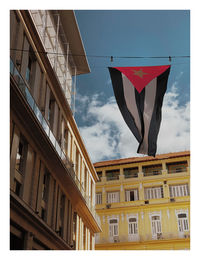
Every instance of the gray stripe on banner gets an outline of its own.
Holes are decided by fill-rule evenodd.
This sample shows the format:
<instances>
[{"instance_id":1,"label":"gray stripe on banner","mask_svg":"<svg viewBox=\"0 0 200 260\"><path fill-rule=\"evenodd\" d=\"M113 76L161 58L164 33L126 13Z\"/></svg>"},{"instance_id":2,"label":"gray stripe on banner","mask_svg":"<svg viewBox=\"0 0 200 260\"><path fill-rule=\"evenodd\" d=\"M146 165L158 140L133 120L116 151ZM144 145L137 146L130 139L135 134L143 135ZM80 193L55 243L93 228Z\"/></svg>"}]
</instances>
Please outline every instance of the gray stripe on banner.
<instances>
[{"instance_id":1,"label":"gray stripe on banner","mask_svg":"<svg viewBox=\"0 0 200 260\"><path fill-rule=\"evenodd\" d=\"M145 91L144 108L143 114L144 124L144 137L142 143L138 152L144 154L148 154L148 136L150 124L153 112L155 101L157 85L157 77L156 77L145 87Z\"/></svg>"},{"instance_id":2,"label":"gray stripe on banner","mask_svg":"<svg viewBox=\"0 0 200 260\"><path fill-rule=\"evenodd\" d=\"M134 87L127 77L123 74L122 75L122 79L123 83L124 93L126 104L129 111L135 120L135 123L138 129L139 133L142 139L141 129L141 125L140 118L138 113L138 109L136 104L135 95L135 91Z\"/></svg>"}]
</instances>

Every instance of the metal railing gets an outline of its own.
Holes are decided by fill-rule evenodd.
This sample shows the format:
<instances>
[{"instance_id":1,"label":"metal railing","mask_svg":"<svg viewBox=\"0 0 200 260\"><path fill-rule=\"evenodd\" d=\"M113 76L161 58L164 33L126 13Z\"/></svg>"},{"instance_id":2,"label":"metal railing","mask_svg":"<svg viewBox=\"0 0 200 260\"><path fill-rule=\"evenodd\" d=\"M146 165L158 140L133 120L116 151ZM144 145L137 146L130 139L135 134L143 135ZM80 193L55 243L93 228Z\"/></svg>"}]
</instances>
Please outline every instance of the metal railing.
<instances>
[{"instance_id":1,"label":"metal railing","mask_svg":"<svg viewBox=\"0 0 200 260\"><path fill-rule=\"evenodd\" d=\"M23 95L29 106L36 117L40 125L53 146L57 154L60 158L64 164L71 177L80 191L86 202L87 207L89 208L94 217L97 222L98 223L99 223L99 219L95 212L94 207L93 208L90 201L87 197L85 193L85 190L82 185L75 173L72 166L72 163L68 158L65 153L60 146L51 130L48 122L44 117L37 104L29 90L29 88L27 84L18 70L15 66L11 58L10 60L10 72L14 79L17 84L16 84Z\"/></svg>"}]
</instances>

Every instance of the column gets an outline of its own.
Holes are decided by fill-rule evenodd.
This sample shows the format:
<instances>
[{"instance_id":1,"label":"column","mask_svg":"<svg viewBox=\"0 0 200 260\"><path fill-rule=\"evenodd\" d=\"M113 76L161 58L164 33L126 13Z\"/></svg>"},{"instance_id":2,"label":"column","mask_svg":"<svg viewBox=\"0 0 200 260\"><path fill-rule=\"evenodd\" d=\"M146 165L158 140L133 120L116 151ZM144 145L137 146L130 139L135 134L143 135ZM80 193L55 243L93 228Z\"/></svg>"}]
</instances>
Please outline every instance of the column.
<instances>
[{"instance_id":1,"label":"column","mask_svg":"<svg viewBox=\"0 0 200 260\"><path fill-rule=\"evenodd\" d=\"M22 195L22 199L28 204L30 204L30 195L31 187L32 177L34 164L35 162L34 157L34 152L31 146L28 143L27 155L26 160L26 164L24 174L23 190Z\"/></svg>"},{"instance_id":2,"label":"column","mask_svg":"<svg viewBox=\"0 0 200 260\"><path fill-rule=\"evenodd\" d=\"M69 159L71 159L71 155L72 151L71 150L72 146L71 142L72 143L71 133L70 132L68 128L68 142L67 155Z\"/></svg>"},{"instance_id":3,"label":"column","mask_svg":"<svg viewBox=\"0 0 200 260\"><path fill-rule=\"evenodd\" d=\"M45 168L43 164L44 163L41 163L39 176L39 180L37 194L37 198L36 211L40 216L41 214L41 208L42 192L42 186L44 174Z\"/></svg>"},{"instance_id":4,"label":"column","mask_svg":"<svg viewBox=\"0 0 200 260\"><path fill-rule=\"evenodd\" d=\"M58 119L58 115L59 109L57 104L55 100L54 105L53 113L54 111L53 118L53 124L52 131L55 137L57 136L57 129Z\"/></svg>"},{"instance_id":5,"label":"column","mask_svg":"<svg viewBox=\"0 0 200 260\"><path fill-rule=\"evenodd\" d=\"M56 221L57 211L56 213L57 209L57 204L58 188L58 184L55 180L54 182L54 189L53 204L53 211L52 216L53 214L52 219L52 226L53 230L56 230Z\"/></svg>"},{"instance_id":6,"label":"column","mask_svg":"<svg viewBox=\"0 0 200 260\"><path fill-rule=\"evenodd\" d=\"M10 162L10 187L13 191L14 187L14 183L15 169L16 157L17 151L19 144L20 133L19 130L15 124L15 126L13 136L13 140L11 149Z\"/></svg>"},{"instance_id":7,"label":"column","mask_svg":"<svg viewBox=\"0 0 200 260\"><path fill-rule=\"evenodd\" d=\"M26 232L24 240L24 249L27 250L32 250L33 244L33 233L31 232Z\"/></svg>"},{"instance_id":8,"label":"column","mask_svg":"<svg viewBox=\"0 0 200 260\"><path fill-rule=\"evenodd\" d=\"M26 70L28 66L29 54L29 43L26 36L24 36L24 41L23 50L25 50L27 51L23 51L21 65L21 74L25 80L26 76Z\"/></svg>"},{"instance_id":9,"label":"column","mask_svg":"<svg viewBox=\"0 0 200 260\"><path fill-rule=\"evenodd\" d=\"M123 168L121 166L120 171L119 180L124 180Z\"/></svg>"},{"instance_id":10,"label":"column","mask_svg":"<svg viewBox=\"0 0 200 260\"><path fill-rule=\"evenodd\" d=\"M166 163L164 162L162 162L162 175L165 176L167 175L168 171L167 170Z\"/></svg>"},{"instance_id":11,"label":"column","mask_svg":"<svg viewBox=\"0 0 200 260\"><path fill-rule=\"evenodd\" d=\"M67 228L68 214L68 207L67 209L68 202L67 204L68 200L65 195L64 205L64 209L63 220L63 238L66 242L67 240L67 234L68 230Z\"/></svg>"},{"instance_id":12,"label":"column","mask_svg":"<svg viewBox=\"0 0 200 260\"><path fill-rule=\"evenodd\" d=\"M143 178L143 174L142 165L139 165L138 168L138 172L139 170L138 174L138 178L141 179Z\"/></svg>"},{"instance_id":13,"label":"column","mask_svg":"<svg viewBox=\"0 0 200 260\"><path fill-rule=\"evenodd\" d=\"M144 200L144 190L143 185L141 182L139 185L139 200Z\"/></svg>"},{"instance_id":14,"label":"column","mask_svg":"<svg viewBox=\"0 0 200 260\"><path fill-rule=\"evenodd\" d=\"M35 165L33 173L33 178L31 190L31 194L30 205L34 211L35 209L36 211L37 204L37 200L38 186L40 174L40 164L41 164L39 155L37 154L36 153L35 164Z\"/></svg>"},{"instance_id":15,"label":"column","mask_svg":"<svg viewBox=\"0 0 200 260\"><path fill-rule=\"evenodd\" d=\"M104 182L106 181L106 170L103 169L102 172L102 177L101 181Z\"/></svg>"},{"instance_id":16,"label":"column","mask_svg":"<svg viewBox=\"0 0 200 260\"><path fill-rule=\"evenodd\" d=\"M124 202L125 200L125 192L122 184L121 183L120 190L120 202Z\"/></svg>"},{"instance_id":17,"label":"column","mask_svg":"<svg viewBox=\"0 0 200 260\"><path fill-rule=\"evenodd\" d=\"M80 218L77 213L76 229L76 241L75 242L76 246L76 250L79 250L79 240L80 242L79 236L79 232L80 234L79 230L80 222L79 224L80 220Z\"/></svg>"},{"instance_id":18,"label":"column","mask_svg":"<svg viewBox=\"0 0 200 260\"><path fill-rule=\"evenodd\" d=\"M164 198L170 198L169 187L170 186L166 183L168 182L166 181L163 186L163 192Z\"/></svg>"},{"instance_id":19,"label":"column","mask_svg":"<svg viewBox=\"0 0 200 260\"><path fill-rule=\"evenodd\" d=\"M40 94L41 87L42 85L42 72L39 64L36 60L35 65L35 74L32 82L33 86L33 96L37 104L39 104Z\"/></svg>"},{"instance_id":20,"label":"column","mask_svg":"<svg viewBox=\"0 0 200 260\"><path fill-rule=\"evenodd\" d=\"M102 204L103 204L107 203L106 194L105 188L103 186L102 191Z\"/></svg>"},{"instance_id":21,"label":"column","mask_svg":"<svg viewBox=\"0 0 200 260\"><path fill-rule=\"evenodd\" d=\"M48 194L47 209L46 208L47 212L47 223L50 227L52 223L52 221L51 223L52 219L52 212L53 204L54 200L53 202L54 188L54 180L52 176L50 175L49 174L49 178L48 182L49 180L48 190Z\"/></svg>"}]
</instances>

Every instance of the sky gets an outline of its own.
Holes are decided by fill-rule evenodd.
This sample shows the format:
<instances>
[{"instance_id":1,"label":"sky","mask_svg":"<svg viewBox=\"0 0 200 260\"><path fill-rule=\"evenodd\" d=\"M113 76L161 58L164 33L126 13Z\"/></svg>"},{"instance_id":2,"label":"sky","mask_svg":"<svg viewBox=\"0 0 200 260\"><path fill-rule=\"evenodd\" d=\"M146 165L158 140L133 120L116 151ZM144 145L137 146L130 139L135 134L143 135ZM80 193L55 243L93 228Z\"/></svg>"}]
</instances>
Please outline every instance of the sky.
<instances>
[{"instance_id":1,"label":"sky","mask_svg":"<svg viewBox=\"0 0 200 260\"><path fill-rule=\"evenodd\" d=\"M190 58L172 58L171 62L166 58L121 58L124 57L153 57L186 56L190 55L190 10L75 10L75 13L86 52L91 72L77 77L76 109L75 118L82 137L92 161L92 162L137 156L144 156L137 153L138 143L125 123L117 106L108 69L109 66L150 66L171 64L171 70L168 82L168 87L164 99L161 125L157 143L157 154L189 150L190 148ZM111 63L110 56L115 57Z\"/></svg>"}]
</instances>

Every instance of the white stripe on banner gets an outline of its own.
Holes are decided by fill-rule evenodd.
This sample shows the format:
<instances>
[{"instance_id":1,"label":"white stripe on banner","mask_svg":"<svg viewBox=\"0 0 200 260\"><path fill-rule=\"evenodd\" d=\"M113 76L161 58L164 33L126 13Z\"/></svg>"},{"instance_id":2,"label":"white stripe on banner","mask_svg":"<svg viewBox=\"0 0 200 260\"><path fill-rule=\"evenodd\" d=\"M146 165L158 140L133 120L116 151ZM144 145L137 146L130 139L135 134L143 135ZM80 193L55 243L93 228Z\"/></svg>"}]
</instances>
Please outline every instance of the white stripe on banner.
<instances>
[{"instance_id":1,"label":"white stripe on banner","mask_svg":"<svg viewBox=\"0 0 200 260\"><path fill-rule=\"evenodd\" d=\"M124 93L126 104L129 111L133 117L135 121L135 123L137 127L141 137L142 139L141 129L141 125L140 118L138 112L138 110L135 99L135 90L133 85L129 80L123 73L122 75L122 79L123 83Z\"/></svg>"},{"instance_id":2,"label":"white stripe on banner","mask_svg":"<svg viewBox=\"0 0 200 260\"><path fill-rule=\"evenodd\" d=\"M150 124L154 108L156 94L157 84L157 77L156 77L145 87L145 91L144 108L143 114L144 126L144 136L143 141L140 147L139 153L146 154L148 154L148 136Z\"/></svg>"}]
</instances>

